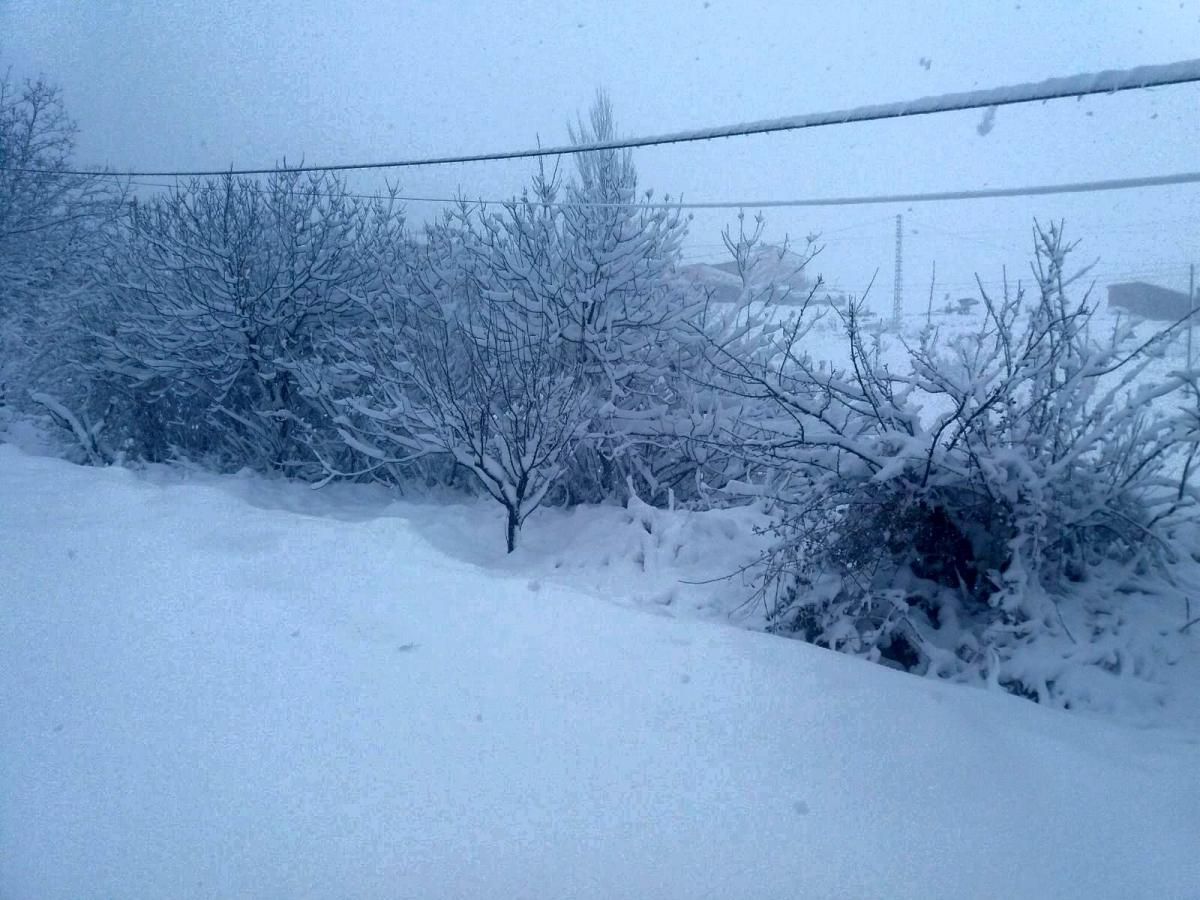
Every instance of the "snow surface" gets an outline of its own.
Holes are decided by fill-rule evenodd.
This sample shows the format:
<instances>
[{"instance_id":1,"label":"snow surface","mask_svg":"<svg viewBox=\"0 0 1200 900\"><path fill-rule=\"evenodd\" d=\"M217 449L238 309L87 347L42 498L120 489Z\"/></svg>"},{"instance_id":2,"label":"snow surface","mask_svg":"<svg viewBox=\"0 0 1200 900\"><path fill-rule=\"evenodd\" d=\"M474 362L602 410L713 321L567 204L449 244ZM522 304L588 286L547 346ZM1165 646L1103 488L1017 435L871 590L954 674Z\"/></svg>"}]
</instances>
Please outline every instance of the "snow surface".
<instances>
[{"instance_id":1,"label":"snow surface","mask_svg":"<svg viewBox=\"0 0 1200 900\"><path fill-rule=\"evenodd\" d=\"M571 567L565 559L572 536L603 544L605 527L588 526L585 511L513 560L475 547L477 518L500 544L499 518L480 505L470 515L389 500L369 488L324 492L251 478L82 468L0 445L0 896L10 900L69 898L398 898L1195 897L1200 888L1200 734L1185 728L1142 729L1056 712L1011 697L923 680L795 642L674 613L692 593L629 608L663 582L651 559L635 564L621 510L594 512L612 527L611 566ZM701 551L670 546L686 537L719 555L749 524L731 515L677 532L636 511L629 526L668 541L659 561ZM566 577L530 579L523 565Z\"/></svg>"}]
</instances>

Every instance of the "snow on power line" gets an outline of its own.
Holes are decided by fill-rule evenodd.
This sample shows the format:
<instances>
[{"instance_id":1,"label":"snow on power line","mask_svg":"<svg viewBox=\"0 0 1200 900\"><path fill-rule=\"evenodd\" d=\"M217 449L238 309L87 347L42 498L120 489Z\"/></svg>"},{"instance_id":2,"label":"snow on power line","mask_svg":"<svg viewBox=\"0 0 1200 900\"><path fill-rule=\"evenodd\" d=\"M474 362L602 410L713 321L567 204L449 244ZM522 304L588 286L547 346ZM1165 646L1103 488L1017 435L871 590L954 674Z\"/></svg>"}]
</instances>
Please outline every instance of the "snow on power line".
<instances>
[{"instance_id":1,"label":"snow on power line","mask_svg":"<svg viewBox=\"0 0 1200 900\"><path fill-rule=\"evenodd\" d=\"M0 167L0 171L39 172L45 174L101 174L116 177L195 177L229 175L261 175L281 171L340 171L405 168L554 156L593 151L628 149L728 138L964 110L996 108L1000 106L1200 82L1200 58L1165 64L1081 74L983 90L935 95L912 100L873 105L641 137L551 147L440 156L392 161L270 167L164 171L102 171L98 169L66 170L43 170Z\"/></svg>"}]
</instances>

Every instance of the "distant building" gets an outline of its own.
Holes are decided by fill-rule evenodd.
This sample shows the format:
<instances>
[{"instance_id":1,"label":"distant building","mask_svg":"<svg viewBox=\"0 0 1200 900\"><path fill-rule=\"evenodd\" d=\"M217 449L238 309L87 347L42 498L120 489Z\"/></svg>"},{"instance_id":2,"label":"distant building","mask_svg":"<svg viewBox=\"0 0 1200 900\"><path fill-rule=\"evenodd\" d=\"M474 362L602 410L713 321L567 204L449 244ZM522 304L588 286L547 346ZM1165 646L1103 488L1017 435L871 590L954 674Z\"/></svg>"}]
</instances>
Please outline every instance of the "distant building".
<instances>
[{"instance_id":1,"label":"distant building","mask_svg":"<svg viewBox=\"0 0 1200 900\"><path fill-rule=\"evenodd\" d=\"M1177 321L1190 313L1191 307L1188 293L1169 289L1143 282L1136 281L1108 285L1108 305L1110 309L1120 310L1145 319L1164 321Z\"/></svg>"},{"instance_id":2,"label":"distant building","mask_svg":"<svg viewBox=\"0 0 1200 900\"><path fill-rule=\"evenodd\" d=\"M808 260L803 256L783 246L768 244L764 244L757 247L750 260L750 279L757 284L771 282L797 291L812 287L805 271ZM728 260L712 266L735 277L739 277L738 264L733 260Z\"/></svg>"},{"instance_id":3,"label":"distant building","mask_svg":"<svg viewBox=\"0 0 1200 900\"><path fill-rule=\"evenodd\" d=\"M709 292L714 302L732 303L737 301L742 293L742 280L715 266L701 263L682 266L680 272L688 281Z\"/></svg>"},{"instance_id":4,"label":"distant building","mask_svg":"<svg viewBox=\"0 0 1200 900\"><path fill-rule=\"evenodd\" d=\"M761 245L750 260L746 280L752 291L774 285L773 300L780 303L794 304L806 302L814 285L805 275L806 258L786 248L773 245ZM716 302L734 302L742 295L743 281L736 262L730 260L716 264L695 264L683 266L680 271L686 278L709 291ZM814 303L833 303L832 298L814 298Z\"/></svg>"}]
</instances>

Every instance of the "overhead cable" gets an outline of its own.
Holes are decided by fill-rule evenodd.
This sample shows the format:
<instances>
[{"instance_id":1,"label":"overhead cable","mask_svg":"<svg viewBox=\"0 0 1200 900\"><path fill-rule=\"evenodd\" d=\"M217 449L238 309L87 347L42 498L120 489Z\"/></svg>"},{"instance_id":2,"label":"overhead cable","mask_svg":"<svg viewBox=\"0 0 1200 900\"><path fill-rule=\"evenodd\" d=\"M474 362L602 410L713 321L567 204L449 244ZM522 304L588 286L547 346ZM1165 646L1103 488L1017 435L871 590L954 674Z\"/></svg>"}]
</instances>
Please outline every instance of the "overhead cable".
<instances>
[{"instance_id":1,"label":"overhead cable","mask_svg":"<svg viewBox=\"0 0 1200 900\"><path fill-rule=\"evenodd\" d=\"M229 175L263 175L284 171L301 172L393 169L558 156L577 153L659 146L821 127L975 109L988 109L1009 105L1200 82L1200 58L1172 63L1055 78L1042 81L981 90L935 95L913 100L864 106L828 112L806 114L641 137L508 151L482 152L378 162L359 162L318 165L280 166L168 171L159 170L41 169L11 168L0 171L38 172L43 174L100 175L116 177L199 177Z\"/></svg>"},{"instance_id":2,"label":"overhead cable","mask_svg":"<svg viewBox=\"0 0 1200 900\"><path fill-rule=\"evenodd\" d=\"M649 199L624 202L562 201L542 201L528 196L506 199L470 199L466 197L444 197L346 193L347 197L420 203L454 204L463 203L475 206L504 206L521 203L553 208L635 208L697 210L827 207L932 202L1099 192L1200 183L1200 172L1184 172L1162 175L1027 186L988 188L968 190L843 196L838 197L704 201L653 201ZM157 187L170 187L166 185L150 185Z\"/></svg>"}]
</instances>

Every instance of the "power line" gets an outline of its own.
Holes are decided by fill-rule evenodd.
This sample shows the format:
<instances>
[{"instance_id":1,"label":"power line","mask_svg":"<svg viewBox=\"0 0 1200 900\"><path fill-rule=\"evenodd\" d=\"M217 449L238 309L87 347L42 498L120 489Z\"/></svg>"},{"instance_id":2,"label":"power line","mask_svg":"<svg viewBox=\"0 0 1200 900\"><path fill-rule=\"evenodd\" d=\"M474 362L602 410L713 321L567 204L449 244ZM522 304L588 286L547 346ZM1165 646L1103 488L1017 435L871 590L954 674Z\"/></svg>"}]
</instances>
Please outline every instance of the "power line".
<instances>
[{"instance_id":1,"label":"power line","mask_svg":"<svg viewBox=\"0 0 1200 900\"><path fill-rule=\"evenodd\" d=\"M99 175L115 177L200 177L230 175L265 175L283 171L302 172L392 169L558 156L576 153L639 148L772 133L843 124L919 116L952 111L995 108L1001 106L1099 94L1110 94L1137 89L1200 82L1200 58L1173 63L1048 79L1043 81L982 90L935 95L914 100L864 106L829 112L807 114L649 136L543 148L439 156L383 162L348 163L289 167L235 168L186 171L134 171L56 170L12 168L0 171L68 175Z\"/></svg>"},{"instance_id":2,"label":"power line","mask_svg":"<svg viewBox=\"0 0 1200 900\"><path fill-rule=\"evenodd\" d=\"M649 200L624 202L548 201L518 198L505 200L493 199L478 199L372 194L345 194L355 198L448 204L466 202L470 205L489 206L528 202L535 206L581 208L632 208L698 210L824 207L952 201L1099 192L1200 183L1200 172L1185 172L1164 175L1006 188L988 188L972 190L949 191L776 200L770 199L696 202L670 201L653 202Z\"/></svg>"},{"instance_id":3,"label":"power line","mask_svg":"<svg viewBox=\"0 0 1200 900\"><path fill-rule=\"evenodd\" d=\"M1084 193L1200 183L1200 172L1186 172L1167 175L1020 187L882 195L854 196L789 200L750 201L742 203L717 203L681 204L682 208L709 209L838 206L949 201L1075 193Z\"/></svg>"},{"instance_id":4,"label":"power line","mask_svg":"<svg viewBox=\"0 0 1200 900\"><path fill-rule=\"evenodd\" d=\"M1081 218L1075 220L1075 225L1091 233L1096 232L1117 235L1128 233L1136 233L1152 232L1159 234L1171 229L1194 229L1200 221L1200 214L1177 217L1168 217L1147 221L1095 222ZM1005 227L957 229L951 230L944 227L935 225L927 221L913 219L917 226L972 241L983 241L994 246L1002 246L989 239L997 237L1012 237L1015 231L1011 226Z\"/></svg>"}]
</instances>

